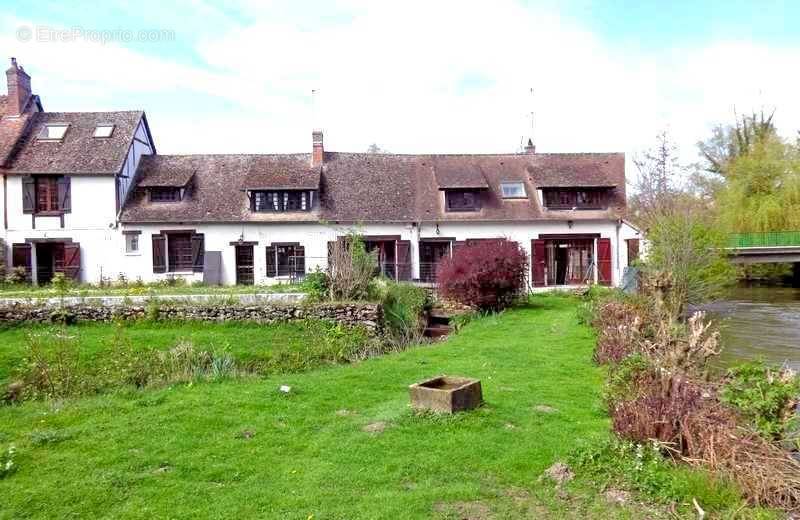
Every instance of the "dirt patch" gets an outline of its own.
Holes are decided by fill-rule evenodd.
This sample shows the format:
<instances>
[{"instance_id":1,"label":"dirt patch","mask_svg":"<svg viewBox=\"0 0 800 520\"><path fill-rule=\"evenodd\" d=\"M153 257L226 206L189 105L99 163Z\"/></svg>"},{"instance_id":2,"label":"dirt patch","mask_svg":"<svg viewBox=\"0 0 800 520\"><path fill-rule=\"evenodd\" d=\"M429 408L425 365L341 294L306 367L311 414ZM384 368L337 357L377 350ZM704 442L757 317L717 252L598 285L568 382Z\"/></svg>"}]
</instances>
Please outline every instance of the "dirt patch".
<instances>
[{"instance_id":1,"label":"dirt patch","mask_svg":"<svg viewBox=\"0 0 800 520\"><path fill-rule=\"evenodd\" d=\"M604 495L607 501L610 503L622 506L627 504L630 502L631 496L629 492L622 490L612 488L605 491Z\"/></svg>"},{"instance_id":2,"label":"dirt patch","mask_svg":"<svg viewBox=\"0 0 800 520\"><path fill-rule=\"evenodd\" d=\"M559 486L560 486L574 478L574 474L570 468L565 463L557 462L546 470L540 479L549 479L555 482Z\"/></svg>"},{"instance_id":3,"label":"dirt patch","mask_svg":"<svg viewBox=\"0 0 800 520\"><path fill-rule=\"evenodd\" d=\"M505 496L510 498L518 505L526 503L531 499L531 495L529 491L525 489L516 487L507 488L503 493Z\"/></svg>"},{"instance_id":4,"label":"dirt patch","mask_svg":"<svg viewBox=\"0 0 800 520\"><path fill-rule=\"evenodd\" d=\"M245 439L245 440L253 438L255 436L255 432L253 430L245 429L237 434L237 438L241 439Z\"/></svg>"},{"instance_id":5,"label":"dirt patch","mask_svg":"<svg viewBox=\"0 0 800 520\"><path fill-rule=\"evenodd\" d=\"M378 421L376 422L370 423L366 425L361 430L368 433L378 434L382 433L388 426L386 422L382 421Z\"/></svg>"},{"instance_id":6,"label":"dirt patch","mask_svg":"<svg viewBox=\"0 0 800 520\"><path fill-rule=\"evenodd\" d=\"M439 502L434 505L434 511L445 515L446 518L457 518L460 520L486 520L494 518L491 509L484 502L478 501L470 502L455 502L447 503Z\"/></svg>"},{"instance_id":7,"label":"dirt patch","mask_svg":"<svg viewBox=\"0 0 800 520\"><path fill-rule=\"evenodd\" d=\"M534 411L541 413L549 414L558 412L558 409L555 408L547 405L538 405L534 407Z\"/></svg>"}]
</instances>

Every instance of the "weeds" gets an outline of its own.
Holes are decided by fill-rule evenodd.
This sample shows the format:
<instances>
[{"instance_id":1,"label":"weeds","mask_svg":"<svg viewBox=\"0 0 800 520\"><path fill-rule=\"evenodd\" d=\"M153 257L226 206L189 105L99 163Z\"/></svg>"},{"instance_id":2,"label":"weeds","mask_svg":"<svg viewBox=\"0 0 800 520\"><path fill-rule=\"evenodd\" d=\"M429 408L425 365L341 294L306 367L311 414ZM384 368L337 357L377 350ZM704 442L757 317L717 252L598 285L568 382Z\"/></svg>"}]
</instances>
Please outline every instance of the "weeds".
<instances>
[{"instance_id":1,"label":"weeds","mask_svg":"<svg viewBox=\"0 0 800 520\"><path fill-rule=\"evenodd\" d=\"M12 474L17 470L17 466L15 460L16 451L14 446L10 445L4 450L0 452L0 480L6 478Z\"/></svg>"}]
</instances>

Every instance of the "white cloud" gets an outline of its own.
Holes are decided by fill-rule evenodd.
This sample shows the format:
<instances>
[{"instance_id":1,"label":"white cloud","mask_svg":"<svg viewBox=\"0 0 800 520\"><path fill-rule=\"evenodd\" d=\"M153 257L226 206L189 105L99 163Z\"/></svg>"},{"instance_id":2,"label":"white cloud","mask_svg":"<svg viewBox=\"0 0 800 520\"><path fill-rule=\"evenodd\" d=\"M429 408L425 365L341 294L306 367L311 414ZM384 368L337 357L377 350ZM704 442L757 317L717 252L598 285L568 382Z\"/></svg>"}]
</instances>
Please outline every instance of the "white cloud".
<instances>
[{"instance_id":1,"label":"white cloud","mask_svg":"<svg viewBox=\"0 0 800 520\"><path fill-rule=\"evenodd\" d=\"M743 112L763 103L778 106L777 120L787 134L800 126L796 48L777 49L751 42L719 42L700 48L675 48L656 53L612 47L584 28L549 11L526 8L512 1L480 2L454 1L386 3L351 0L326 8L325 17L281 2L242 4L244 25L236 26L229 17L221 30L200 35L196 48L199 64L187 64L135 52L116 44L70 43L20 43L11 38L0 38L0 47L15 52L34 74L34 85L50 109L99 110L98 100L118 102L133 94L152 96L150 122L161 152L253 152L304 151L310 148L311 88L322 89L322 120L329 149L362 151L372 142L396 152L513 152L529 128L529 87L535 88L536 138L539 151L635 151L649 145L659 128L670 126L687 159L694 156L694 142L706 136L712 123L730 120L734 103ZM205 111L201 101L190 118L158 100L183 93L214 103L225 100L228 111ZM23 21L5 19L6 35ZM216 12L203 1L196 8ZM52 107L51 97L64 106Z\"/></svg>"}]
</instances>

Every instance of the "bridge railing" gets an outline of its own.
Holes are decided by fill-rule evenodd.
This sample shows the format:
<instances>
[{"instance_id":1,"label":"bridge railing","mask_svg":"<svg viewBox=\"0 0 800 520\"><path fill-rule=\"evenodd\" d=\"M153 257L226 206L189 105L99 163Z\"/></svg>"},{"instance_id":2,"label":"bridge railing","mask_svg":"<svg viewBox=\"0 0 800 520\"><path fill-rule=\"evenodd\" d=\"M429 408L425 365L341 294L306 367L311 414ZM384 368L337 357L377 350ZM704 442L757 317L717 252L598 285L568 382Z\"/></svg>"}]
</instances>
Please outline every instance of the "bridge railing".
<instances>
[{"instance_id":1,"label":"bridge railing","mask_svg":"<svg viewBox=\"0 0 800 520\"><path fill-rule=\"evenodd\" d=\"M777 231L774 232L733 233L728 236L728 248L766 247L800 246L800 231Z\"/></svg>"}]
</instances>

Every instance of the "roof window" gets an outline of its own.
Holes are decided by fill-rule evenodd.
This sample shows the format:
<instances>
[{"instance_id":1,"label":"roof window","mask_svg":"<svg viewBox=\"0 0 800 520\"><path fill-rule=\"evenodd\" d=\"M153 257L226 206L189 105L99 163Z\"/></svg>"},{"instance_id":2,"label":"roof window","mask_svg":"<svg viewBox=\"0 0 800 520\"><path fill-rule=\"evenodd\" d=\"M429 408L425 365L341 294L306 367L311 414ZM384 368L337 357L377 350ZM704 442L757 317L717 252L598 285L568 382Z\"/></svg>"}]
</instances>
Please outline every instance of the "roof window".
<instances>
[{"instance_id":1,"label":"roof window","mask_svg":"<svg viewBox=\"0 0 800 520\"><path fill-rule=\"evenodd\" d=\"M114 124L98 124L95 128L94 132L93 137L98 138L111 138L114 128Z\"/></svg>"},{"instance_id":2,"label":"roof window","mask_svg":"<svg viewBox=\"0 0 800 520\"><path fill-rule=\"evenodd\" d=\"M69 126L69 123L55 123L45 125L41 130L38 137L39 140L45 140L58 141L62 140Z\"/></svg>"},{"instance_id":3,"label":"roof window","mask_svg":"<svg viewBox=\"0 0 800 520\"><path fill-rule=\"evenodd\" d=\"M502 198L526 198L526 193L525 188L523 182L501 182Z\"/></svg>"}]
</instances>

